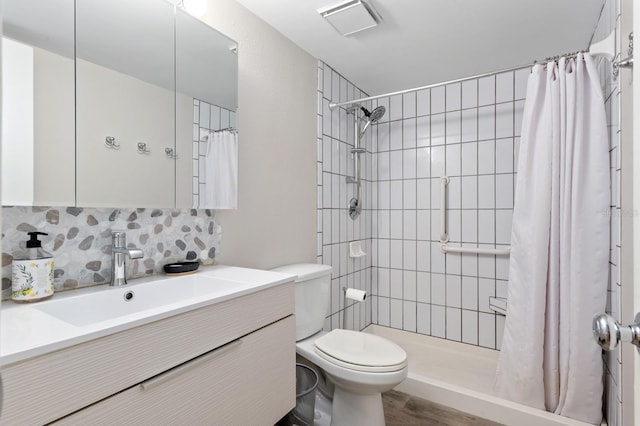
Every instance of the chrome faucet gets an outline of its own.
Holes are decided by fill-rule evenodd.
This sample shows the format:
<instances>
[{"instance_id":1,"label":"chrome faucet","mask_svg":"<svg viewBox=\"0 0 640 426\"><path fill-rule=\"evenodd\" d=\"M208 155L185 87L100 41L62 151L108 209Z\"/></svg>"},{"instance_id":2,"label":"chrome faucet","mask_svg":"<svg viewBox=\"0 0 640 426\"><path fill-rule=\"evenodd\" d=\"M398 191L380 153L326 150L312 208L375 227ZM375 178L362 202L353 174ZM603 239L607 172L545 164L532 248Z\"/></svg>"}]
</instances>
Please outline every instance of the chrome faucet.
<instances>
[{"instance_id":1,"label":"chrome faucet","mask_svg":"<svg viewBox=\"0 0 640 426\"><path fill-rule=\"evenodd\" d=\"M112 231L112 258L111 279L110 286L121 286L127 284L125 270L125 256L129 256L129 258L134 259L143 258L143 250L136 248L126 248L126 233L123 231Z\"/></svg>"}]
</instances>

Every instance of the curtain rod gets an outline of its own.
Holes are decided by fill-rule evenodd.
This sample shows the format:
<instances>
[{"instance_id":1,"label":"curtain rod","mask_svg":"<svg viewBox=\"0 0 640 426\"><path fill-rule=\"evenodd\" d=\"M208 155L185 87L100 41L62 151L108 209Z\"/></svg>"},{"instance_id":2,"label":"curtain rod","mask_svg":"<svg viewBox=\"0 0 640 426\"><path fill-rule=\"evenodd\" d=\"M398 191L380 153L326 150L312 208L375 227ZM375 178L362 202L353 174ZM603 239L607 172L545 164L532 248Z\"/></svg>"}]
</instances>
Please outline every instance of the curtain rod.
<instances>
[{"instance_id":1,"label":"curtain rod","mask_svg":"<svg viewBox=\"0 0 640 426\"><path fill-rule=\"evenodd\" d=\"M429 89L441 86L487 77L503 73L510 72L530 67L536 63L535 61L534 64L529 64L485 73L456 79L452 80L409 89L378 95L337 103L330 103L328 108L333 109L337 107L359 103L402 94L414 92L421 90Z\"/></svg>"}]
</instances>

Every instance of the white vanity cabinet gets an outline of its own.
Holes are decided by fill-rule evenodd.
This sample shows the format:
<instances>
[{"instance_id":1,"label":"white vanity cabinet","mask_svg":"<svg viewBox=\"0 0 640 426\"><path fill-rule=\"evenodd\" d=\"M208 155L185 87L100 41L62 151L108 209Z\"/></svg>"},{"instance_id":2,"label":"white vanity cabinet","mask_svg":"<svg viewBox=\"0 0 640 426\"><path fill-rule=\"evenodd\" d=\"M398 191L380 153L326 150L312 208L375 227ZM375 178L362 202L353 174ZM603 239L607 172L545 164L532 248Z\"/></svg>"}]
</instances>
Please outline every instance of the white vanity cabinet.
<instances>
[{"instance_id":1,"label":"white vanity cabinet","mask_svg":"<svg viewBox=\"0 0 640 426\"><path fill-rule=\"evenodd\" d=\"M1 372L3 399L0 414L0 425L46 424L71 425L271 425L295 406L295 333L293 283L287 283L191 311L7 366Z\"/></svg>"}]
</instances>

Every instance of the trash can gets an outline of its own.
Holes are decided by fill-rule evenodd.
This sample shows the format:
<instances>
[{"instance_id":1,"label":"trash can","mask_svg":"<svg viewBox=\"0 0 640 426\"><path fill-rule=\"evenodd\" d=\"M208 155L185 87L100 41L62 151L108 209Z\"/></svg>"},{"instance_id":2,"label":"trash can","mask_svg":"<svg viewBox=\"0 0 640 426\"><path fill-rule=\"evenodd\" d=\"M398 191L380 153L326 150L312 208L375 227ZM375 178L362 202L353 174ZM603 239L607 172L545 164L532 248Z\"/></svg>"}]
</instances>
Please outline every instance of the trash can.
<instances>
[{"instance_id":1,"label":"trash can","mask_svg":"<svg viewBox=\"0 0 640 426\"><path fill-rule=\"evenodd\" d=\"M314 418L316 389L318 382L318 377L315 371L311 368L305 365L296 362L296 405L293 412L294 417L306 425L313 426Z\"/></svg>"}]
</instances>

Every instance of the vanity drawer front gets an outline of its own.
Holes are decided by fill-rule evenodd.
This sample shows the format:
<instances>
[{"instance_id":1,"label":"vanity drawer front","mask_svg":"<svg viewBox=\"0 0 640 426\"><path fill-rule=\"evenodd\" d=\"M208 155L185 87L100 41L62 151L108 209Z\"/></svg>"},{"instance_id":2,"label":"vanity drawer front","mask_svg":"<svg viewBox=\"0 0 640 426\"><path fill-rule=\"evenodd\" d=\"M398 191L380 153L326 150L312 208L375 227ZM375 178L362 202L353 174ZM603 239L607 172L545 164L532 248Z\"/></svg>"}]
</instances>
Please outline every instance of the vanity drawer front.
<instances>
[{"instance_id":1,"label":"vanity drawer front","mask_svg":"<svg viewBox=\"0 0 640 426\"><path fill-rule=\"evenodd\" d=\"M46 424L108 397L269 324L291 315L294 311L293 283L281 285L181 314L4 367L0 372L3 398L0 405L0 425ZM25 405L25 401L34 401L38 403Z\"/></svg>"},{"instance_id":2,"label":"vanity drawer front","mask_svg":"<svg viewBox=\"0 0 640 426\"><path fill-rule=\"evenodd\" d=\"M294 316L286 318L210 352L54 423L58 426L67 425L103 425L107 426L118 425L272 425L286 412L295 406L295 323Z\"/></svg>"}]
</instances>

